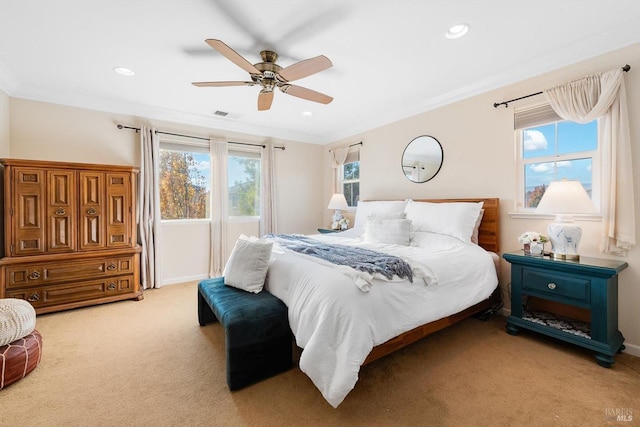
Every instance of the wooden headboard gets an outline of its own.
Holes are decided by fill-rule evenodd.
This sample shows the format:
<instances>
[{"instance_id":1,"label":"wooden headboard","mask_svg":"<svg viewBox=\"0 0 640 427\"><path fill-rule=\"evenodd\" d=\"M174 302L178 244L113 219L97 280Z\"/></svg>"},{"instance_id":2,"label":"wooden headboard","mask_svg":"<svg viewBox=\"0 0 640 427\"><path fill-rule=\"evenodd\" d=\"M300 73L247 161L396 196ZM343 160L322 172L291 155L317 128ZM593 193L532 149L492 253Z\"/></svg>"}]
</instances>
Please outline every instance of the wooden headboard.
<instances>
[{"instance_id":1,"label":"wooden headboard","mask_svg":"<svg viewBox=\"0 0 640 427\"><path fill-rule=\"evenodd\" d=\"M484 214L479 229L478 244L486 250L497 253L499 252L500 230L500 223L499 198L467 198L465 199L413 199L418 202L430 202L434 203L455 202L484 202L483 206Z\"/></svg>"}]
</instances>

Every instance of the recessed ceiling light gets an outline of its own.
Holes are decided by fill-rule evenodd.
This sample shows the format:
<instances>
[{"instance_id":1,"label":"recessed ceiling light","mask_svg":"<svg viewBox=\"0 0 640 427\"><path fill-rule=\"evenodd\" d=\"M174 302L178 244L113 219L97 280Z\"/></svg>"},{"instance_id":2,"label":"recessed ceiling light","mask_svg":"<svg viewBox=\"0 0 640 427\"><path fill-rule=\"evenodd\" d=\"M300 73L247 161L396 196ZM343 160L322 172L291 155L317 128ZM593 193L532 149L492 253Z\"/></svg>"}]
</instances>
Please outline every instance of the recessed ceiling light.
<instances>
[{"instance_id":1,"label":"recessed ceiling light","mask_svg":"<svg viewBox=\"0 0 640 427\"><path fill-rule=\"evenodd\" d=\"M117 66L119 67L114 67L113 71L114 70L117 73L124 76L134 76L135 74L135 72L129 68L123 67Z\"/></svg>"},{"instance_id":2,"label":"recessed ceiling light","mask_svg":"<svg viewBox=\"0 0 640 427\"><path fill-rule=\"evenodd\" d=\"M454 39L459 38L465 35L469 30L470 26L468 24L460 23L462 24L457 24L449 28L447 32L445 33L445 37L449 39Z\"/></svg>"},{"instance_id":3,"label":"recessed ceiling light","mask_svg":"<svg viewBox=\"0 0 640 427\"><path fill-rule=\"evenodd\" d=\"M313 113L309 111L305 111L301 113L303 116L312 116Z\"/></svg>"}]
</instances>

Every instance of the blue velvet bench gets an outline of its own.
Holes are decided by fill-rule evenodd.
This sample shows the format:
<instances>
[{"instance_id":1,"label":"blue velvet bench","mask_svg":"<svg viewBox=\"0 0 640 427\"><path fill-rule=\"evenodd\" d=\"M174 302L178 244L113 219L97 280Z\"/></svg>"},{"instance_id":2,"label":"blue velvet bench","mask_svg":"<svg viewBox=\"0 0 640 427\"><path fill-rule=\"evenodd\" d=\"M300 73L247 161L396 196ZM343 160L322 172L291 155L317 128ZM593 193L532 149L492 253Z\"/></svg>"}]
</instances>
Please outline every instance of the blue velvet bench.
<instances>
[{"instance_id":1,"label":"blue velvet bench","mask_svg":"<svg viewBox=\"0 0 640 427\"><path fill-rule=\"evenodd\" d=\"M219 320L225 330L226 364L227 382L230 390L235 390L292 368L292 334L289 326L286 304L265 290L257 294L248 292L224 285L224 277L218 277L201 281L198 286L198 319L201 326Z\"/></svg>"}]
</instances>

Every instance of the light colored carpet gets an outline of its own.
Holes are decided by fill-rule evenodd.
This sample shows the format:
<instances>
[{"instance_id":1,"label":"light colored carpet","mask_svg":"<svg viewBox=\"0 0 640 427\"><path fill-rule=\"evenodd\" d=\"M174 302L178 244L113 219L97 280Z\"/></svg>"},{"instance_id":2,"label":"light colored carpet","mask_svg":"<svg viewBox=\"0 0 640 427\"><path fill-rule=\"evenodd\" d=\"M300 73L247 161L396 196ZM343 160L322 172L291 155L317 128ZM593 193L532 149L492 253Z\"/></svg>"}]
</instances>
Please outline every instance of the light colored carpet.
<instances>
[{"instance_id":1,"label":"light colored carpet","mask_svg":"<svg viewBox=\"0 0 640 427\"><path fill-rule=\"evenodd\" d=\"M357 385L337 410L328 405L308 378L297 368L234 393L228 391L225 378L224 332L218 323L200 327L197 321L196 283L191 283L147 291L143 302L128 301L38 316L37 328L43 335L43 361L28 377L0 391L0 426L397 426L563 426L640 425L640 359L622 353L611 370L598 366L591 352L525 331L515 338L504 331L504 318L496 317L486 323L472 318L363 368ZM632 415L632 422L617 422L610 415L615 411Z\"/></svg>"}]
</instances>

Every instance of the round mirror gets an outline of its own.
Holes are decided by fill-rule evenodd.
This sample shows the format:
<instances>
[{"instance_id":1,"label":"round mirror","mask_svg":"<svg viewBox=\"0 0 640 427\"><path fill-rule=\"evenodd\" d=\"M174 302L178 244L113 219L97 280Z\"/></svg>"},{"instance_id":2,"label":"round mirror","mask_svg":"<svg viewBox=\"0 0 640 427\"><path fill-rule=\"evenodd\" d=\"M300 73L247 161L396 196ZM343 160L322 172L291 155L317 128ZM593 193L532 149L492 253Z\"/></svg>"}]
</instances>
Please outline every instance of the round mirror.
<instances>
[{"instance_id":1,"label":"round mirror","mask_svg":"<svg viewBox=\"0 0 640 427\"><path fill-rule=\"evenodd\" d=\"M430 136L424 135L415 138L408 144L403 153L401 161L404 175L413 182L422 183L429 181L439 172L443 162L443 152L442 147L438 140Z\"/></svg>"}]
</instances>

